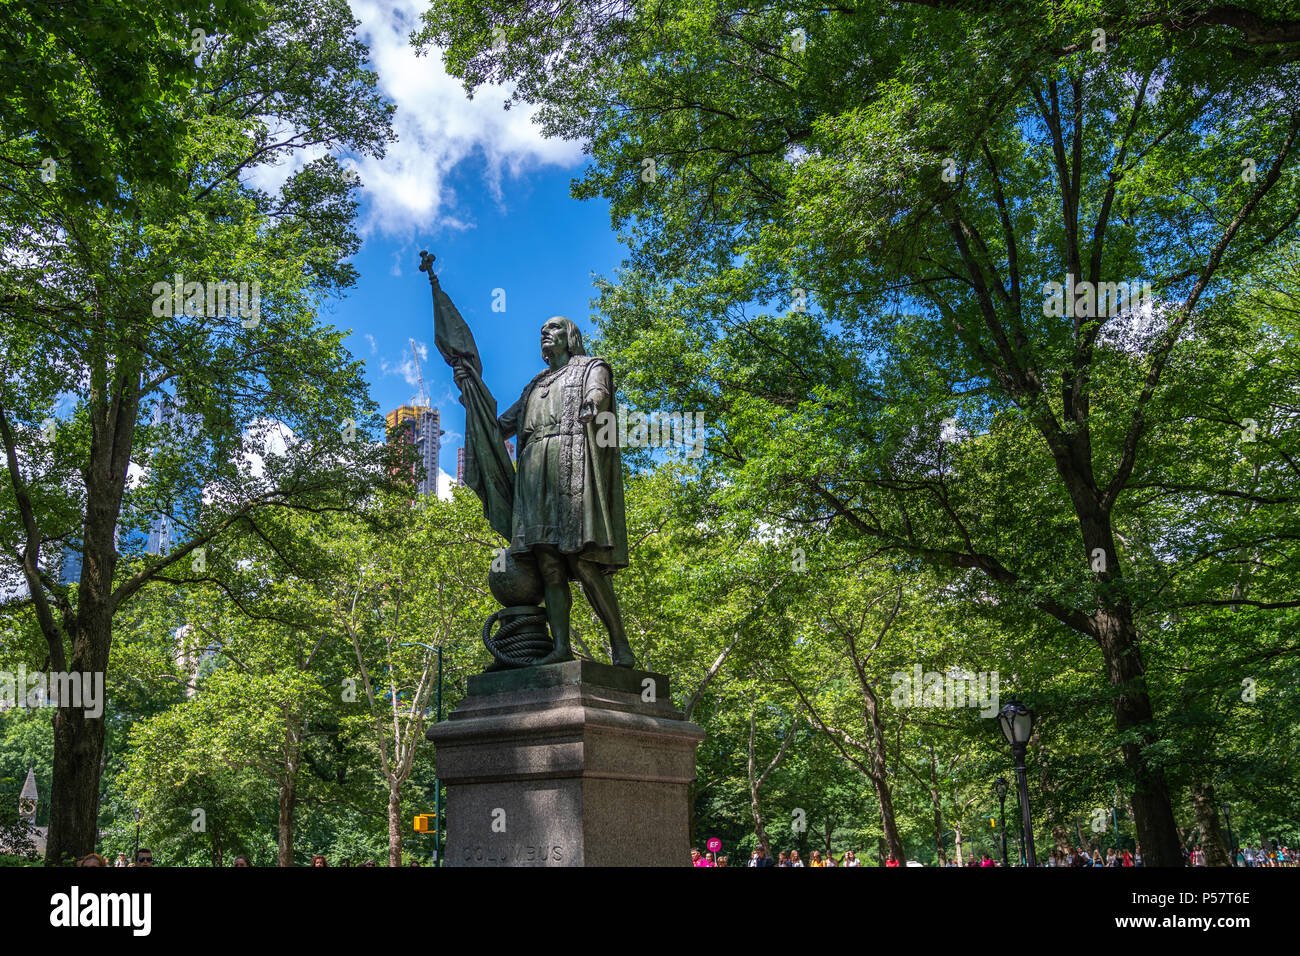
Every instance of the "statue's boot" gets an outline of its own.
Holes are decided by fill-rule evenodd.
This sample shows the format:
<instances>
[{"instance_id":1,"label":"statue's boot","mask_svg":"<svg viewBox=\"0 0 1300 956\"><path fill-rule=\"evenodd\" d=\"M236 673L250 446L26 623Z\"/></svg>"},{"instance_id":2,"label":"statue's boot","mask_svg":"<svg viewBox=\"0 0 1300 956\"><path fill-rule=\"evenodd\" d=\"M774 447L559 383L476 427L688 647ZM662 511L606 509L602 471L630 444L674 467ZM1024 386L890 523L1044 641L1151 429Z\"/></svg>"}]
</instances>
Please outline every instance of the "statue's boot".
<instances>
[{"instance_id":1,"label":"statue's boot","mask_svg":"<svg viewBox=\"0 0 1300 956\"><path fill-rule=\"evenodd\" d=\"M534 666L565 662L575 659L567 643L562 645L557 643L555 649L544 657L536 662Z\"/></svg>"},{"instance_id":2,"label":"statue's boot","mask_svg":"<svg viewBox=\"0 0 1300 956\"><path fill-rule=\"evenodd\" d=\"M611 646L611 657L613 665L618 667L635 668L635 657L628 643L625 640Z\"/></svg>"}]
</instances>

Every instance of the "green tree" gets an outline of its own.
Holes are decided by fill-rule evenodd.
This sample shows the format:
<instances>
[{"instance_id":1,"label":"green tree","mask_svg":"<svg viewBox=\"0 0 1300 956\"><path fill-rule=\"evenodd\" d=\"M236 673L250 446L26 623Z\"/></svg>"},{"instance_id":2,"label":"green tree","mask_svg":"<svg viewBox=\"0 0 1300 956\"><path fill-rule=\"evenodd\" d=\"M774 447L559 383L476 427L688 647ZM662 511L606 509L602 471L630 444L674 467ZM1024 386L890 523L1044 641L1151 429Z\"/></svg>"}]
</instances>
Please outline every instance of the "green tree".
<instances>
[{"instance_id":1,"label":"green tree","mask_svg":"<svg viewBox=\"0 0 1300 956\"><path fill-rule=\"evenodd\" d=\"M0 441L6 474L0 493L0 538L7 577L22 581L50 670L104 673L108 666L115 617L148 582L228 578L231 568L217 552L221 536L235 526L258 528L269 509L347 507L387 472L374 462L379 450L351 436L373 412L357 364L341 349L341 334L315 321L316 304L351 284L355 272L342 260L356 249L353 188L332 156L307 162L273 195L249 184L248 173L320 147L382 154L392 107L381 100L345 2L182 6L177 17L172 6L59 5L55 11L6 20L3 94L6 102L0 160L18 174L0 194L0 302L4 358L0 378ZM48 863L81 856L95 843L105 722L76 709L56 711ZM145 555L134 539L164 514L172 518L180 545L164 556ZM65 545L81 554L82 570L76 585L61 585L49 565ZM70 174L43 180L38 171L52 149ZM198 69L189 50L196 17L207 32ZM293 431L282 456L267 453L282 423ZM182 424L152 422L160 405L179 408ZM245 283L237 299L230 298L228 283ZM132 464L144 469L139 481L128 480ZM21 82L15 71L42 64Z\"/></svg>"}]
</instances>

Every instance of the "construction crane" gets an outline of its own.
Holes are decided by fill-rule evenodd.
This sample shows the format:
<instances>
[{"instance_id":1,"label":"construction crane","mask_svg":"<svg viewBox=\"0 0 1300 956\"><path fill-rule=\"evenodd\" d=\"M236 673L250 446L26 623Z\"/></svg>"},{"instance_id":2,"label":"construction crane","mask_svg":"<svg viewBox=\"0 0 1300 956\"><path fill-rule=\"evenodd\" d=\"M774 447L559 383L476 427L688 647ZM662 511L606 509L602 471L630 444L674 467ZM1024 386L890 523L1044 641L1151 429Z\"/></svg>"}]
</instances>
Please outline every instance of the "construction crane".
<instances>
[{"instance_id":1,"label":"construction crane","mask_svg":"<svg viewBox=\"0 0 1300 956\"><path fill-rule=\"evenodd\" d=\"M418 398L420 405L427 407L431 405L430 400L425 388L417 346L413 338L409 339L412 351L419 388Z\"/></svg>"}]
</instances>

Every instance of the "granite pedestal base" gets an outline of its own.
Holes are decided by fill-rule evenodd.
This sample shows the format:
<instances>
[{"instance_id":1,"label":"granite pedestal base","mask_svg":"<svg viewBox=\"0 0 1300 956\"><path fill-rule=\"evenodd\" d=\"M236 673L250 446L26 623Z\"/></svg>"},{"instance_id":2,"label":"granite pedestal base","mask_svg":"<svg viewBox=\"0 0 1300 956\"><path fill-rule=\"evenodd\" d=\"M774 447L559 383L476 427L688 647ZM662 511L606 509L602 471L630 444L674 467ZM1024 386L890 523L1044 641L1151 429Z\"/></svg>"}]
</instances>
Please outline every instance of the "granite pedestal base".
<instances>
[{"instance_id":1,"label":"granite pedestal base","mask_svg":"<svg viewBox=\"0 0 1300 956\"><path fill-rule=\"evenodd\" d=\"M445 866L681 866L689 862L689 785L695 778L695 750L705 733L672 706L666 676L583 660L470 677L467 695L449 719L429 729L428 738L436 747L438 771L447 793Z\"/></svg>"}]
</instances>

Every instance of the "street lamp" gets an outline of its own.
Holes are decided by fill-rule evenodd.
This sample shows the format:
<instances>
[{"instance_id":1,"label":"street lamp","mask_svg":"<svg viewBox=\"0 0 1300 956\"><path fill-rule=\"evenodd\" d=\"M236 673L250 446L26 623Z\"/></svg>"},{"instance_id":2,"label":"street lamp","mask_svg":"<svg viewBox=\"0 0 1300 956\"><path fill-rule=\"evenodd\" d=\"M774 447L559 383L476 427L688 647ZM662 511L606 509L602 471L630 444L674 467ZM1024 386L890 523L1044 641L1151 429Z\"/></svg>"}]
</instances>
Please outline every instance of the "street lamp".
<instances>
[{"instance_id":1,"label":"street lamp","mask_svg":"<svg viewBox=\"0 0 1300 956\"><path fill-rule=\"evenodd\" d=\"M1005 822L1005 801L1009 785L1007 780L1003 777L998 777L995 782L994 787L1000 802L1001 853L1003 866L1008 867L1007 852L1007 844Z\"/></svg>"},{"instance_id":2,"label":"street lamp","mask_svg":"<svg viewBox=\"0 0 1300 956\"><path fill-rule=\"evenodd\" d=\"M420 646L435 652L437 656L436 722L441 722L442 716L443 662L442 650L441 646L435 646L420 642L404 642L398 646ZM441 790L439 777L435 773L435 828L434 867L440 867L442 862L441 845L441 834L442 816L440 810L440 798Z\"/></svg>"},{"instance_id":3,"label":"street lamp","mask_svg":"<svg viewBox=\"0 0 1300 956\"><path fill-rule=\"evenodd\" d=\"M1026 773L1025 759L1026 749L1033 730L1034 715L1031 710L1013 698L999 712L998 719L1005 738L1011 746L1015 760L1019 795L1022 812L1022 827L1028 867L1037 867L1037 863L1032 831Z\"/></svg>"}]
</instances>

